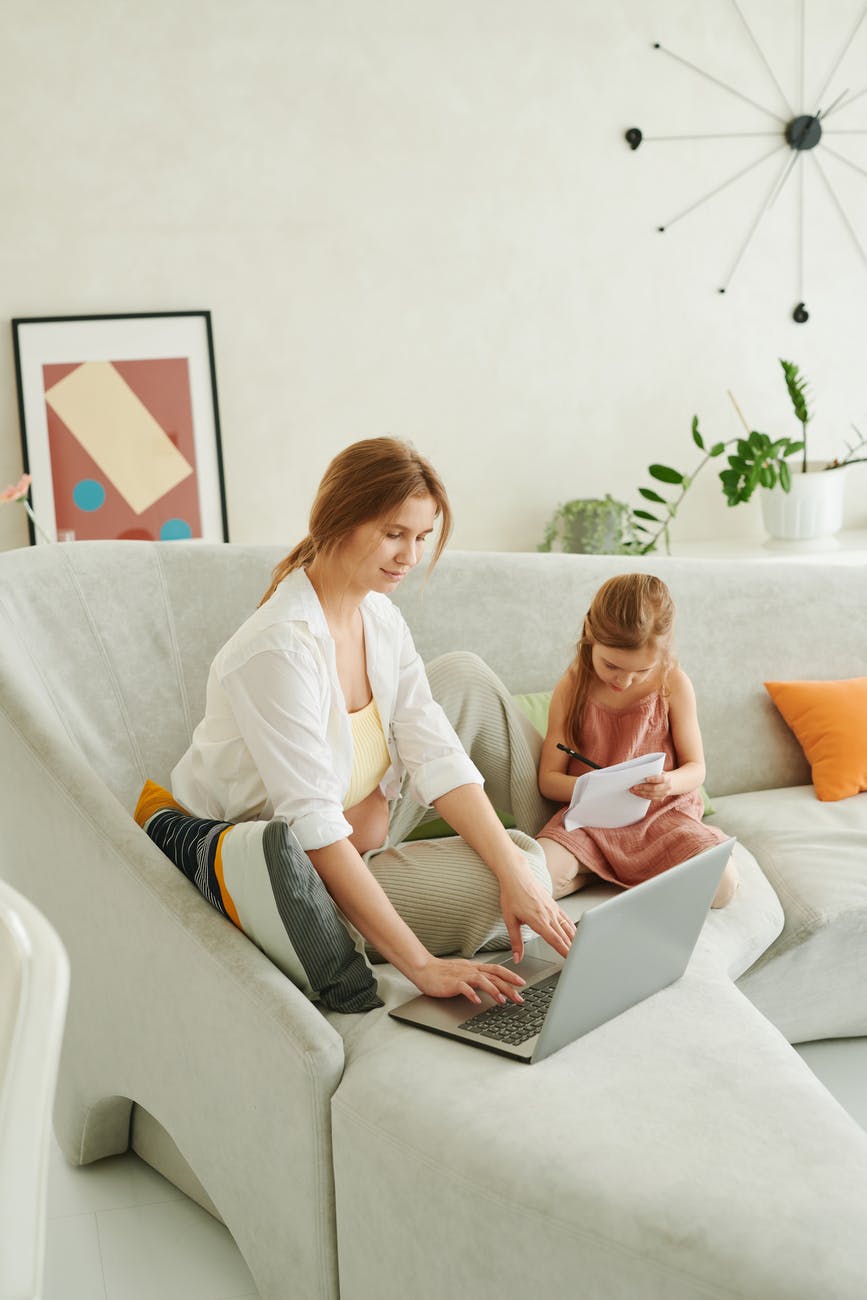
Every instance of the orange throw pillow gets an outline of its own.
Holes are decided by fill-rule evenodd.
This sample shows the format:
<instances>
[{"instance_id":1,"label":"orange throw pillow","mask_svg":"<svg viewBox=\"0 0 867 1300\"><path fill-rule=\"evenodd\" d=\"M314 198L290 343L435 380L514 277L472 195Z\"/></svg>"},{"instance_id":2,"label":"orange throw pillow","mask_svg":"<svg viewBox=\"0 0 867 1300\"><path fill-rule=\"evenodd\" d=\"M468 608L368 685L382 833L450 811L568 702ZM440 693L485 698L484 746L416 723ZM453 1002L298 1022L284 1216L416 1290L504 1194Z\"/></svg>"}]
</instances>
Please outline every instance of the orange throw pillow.
<instances>
[{"instance_id":1,"label":"orange throw pillow","mask_svg":"<svg viewBox=\"0 0 867 1300\"><path fill-rule=\"evenodd\" d=\"M764 684L774 704L795 735L811 767L814 787L818 798L823 801L836 801L867 790L867 676L847 680L768 682Z\"/></svg>"}]
</instances>

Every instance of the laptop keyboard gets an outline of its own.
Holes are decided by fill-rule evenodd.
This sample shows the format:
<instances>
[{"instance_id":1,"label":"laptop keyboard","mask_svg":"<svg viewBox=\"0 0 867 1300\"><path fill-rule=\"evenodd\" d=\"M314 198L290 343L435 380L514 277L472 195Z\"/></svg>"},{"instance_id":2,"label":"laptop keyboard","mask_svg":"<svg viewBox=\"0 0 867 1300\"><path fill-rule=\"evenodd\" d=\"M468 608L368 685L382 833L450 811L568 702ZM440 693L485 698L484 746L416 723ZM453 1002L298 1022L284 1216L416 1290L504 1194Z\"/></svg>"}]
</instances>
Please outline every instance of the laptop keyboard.
<instances>
[{"instance_id":1,"label":"laptop keyboard","mask_svg":"<svg viewBox=\"0 0 867 1300\"><path fill-rule=\"evenodd\" d=\"M472 1033L517 1047L539 1033L547 1013L560 973L556 972L547 978L522 990L523 1004L500 1004L469 1018L457 1027Z\"/></svg>"}]
</instances>

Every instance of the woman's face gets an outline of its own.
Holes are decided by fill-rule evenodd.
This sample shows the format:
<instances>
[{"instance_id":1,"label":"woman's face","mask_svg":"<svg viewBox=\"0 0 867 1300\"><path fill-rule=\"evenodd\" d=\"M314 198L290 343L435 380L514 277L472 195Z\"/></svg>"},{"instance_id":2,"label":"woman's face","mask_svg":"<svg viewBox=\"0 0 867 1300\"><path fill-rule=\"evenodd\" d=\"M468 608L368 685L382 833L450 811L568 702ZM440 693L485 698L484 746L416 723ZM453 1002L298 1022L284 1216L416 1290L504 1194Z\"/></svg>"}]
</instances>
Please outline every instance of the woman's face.
<instances>
[{"instance_id":1,"label":"woman's face","mask_svg":"<svg viewBox=\"0 0 867 1300\"><path fill-rule=\"evenodd\" d=\"M395 590L401 580L422 558L426 541L433 529L437 511L435 501L429 496L409 497L389 516L357 526L340 549L339 560L347 580L356 588L388 594Z\"/></svg>"}]
</instances>

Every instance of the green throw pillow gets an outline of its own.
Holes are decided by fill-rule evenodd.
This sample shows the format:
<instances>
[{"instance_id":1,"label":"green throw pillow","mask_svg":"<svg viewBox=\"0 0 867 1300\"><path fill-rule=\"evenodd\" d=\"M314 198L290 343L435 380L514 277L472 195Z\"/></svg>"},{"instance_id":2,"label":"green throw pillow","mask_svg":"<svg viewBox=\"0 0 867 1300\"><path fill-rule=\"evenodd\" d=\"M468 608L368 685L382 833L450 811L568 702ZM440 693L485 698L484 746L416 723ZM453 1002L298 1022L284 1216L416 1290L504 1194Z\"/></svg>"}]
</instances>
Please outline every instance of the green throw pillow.
<instances>
[{"instance_id":1,"label":"green throw pillow","mask_svg":"<svg viewBox=\"0 0 867 1300\"><path fill-rule=\"evenodd\" d=\"M547 729L549 709L552 696L552 691L514 695L514 700L526 714L539 732L544 736ZM706 790L702 784L700 791L703 803L703 817L711 815L716 811L712 805Z\"/></svg>"},{"instance_id":2,"label":"green throw pillow","mask_svg":"<svg viewBox=\"0 0 867 1300\"><path fill-rule=\"evenodd\" d=\"M543 737L547 729L552 690L513 695L513 700L526 715ZM448 837L455 833L452 829L442 818L434 816L428 821L422 821L407 837L408 841ZM700 792L703 803L703 816L708 816L715 812L704 786L700 786ZM514 820L509 814L497 813L506 828L513 828L515 824Z\"/></svg>"}]
</instances>

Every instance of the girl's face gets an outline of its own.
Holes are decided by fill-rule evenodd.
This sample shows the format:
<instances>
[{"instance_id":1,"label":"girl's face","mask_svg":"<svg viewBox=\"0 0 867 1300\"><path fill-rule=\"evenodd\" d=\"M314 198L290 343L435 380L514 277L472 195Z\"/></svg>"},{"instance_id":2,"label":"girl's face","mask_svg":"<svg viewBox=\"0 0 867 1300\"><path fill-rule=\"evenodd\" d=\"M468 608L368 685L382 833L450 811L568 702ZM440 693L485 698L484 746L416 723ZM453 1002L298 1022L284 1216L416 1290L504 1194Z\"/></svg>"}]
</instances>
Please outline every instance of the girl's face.
<instances>
[{"instance_id":1,"label":"girl's face","mask_svg":"<svg viewBox=\"0 0 867 1300\"><path fill-rule=\"evenodd\" d=\"M655 641L638 650L626 650L610 647L594 642L591 651L592 665L597 677L606 690L617 696L639 695L653 684L655 676L662 663L662 650Z\"/></svg>"},{"instance_id":2,"label":"girl's face","mask_svg":"<svg viewBox=\"0 0 867 1300\"><path fill-rule=\"evenodd\" d=\"M409 498L388 517L359 525L351 534L341 549L340 557L345 573L353 585L366 591L376 591L387 594L395 590L401 580L422 558L426 541L433 529L436 517L436 504L430 496Z\"/></svg>"}]
</instances>

